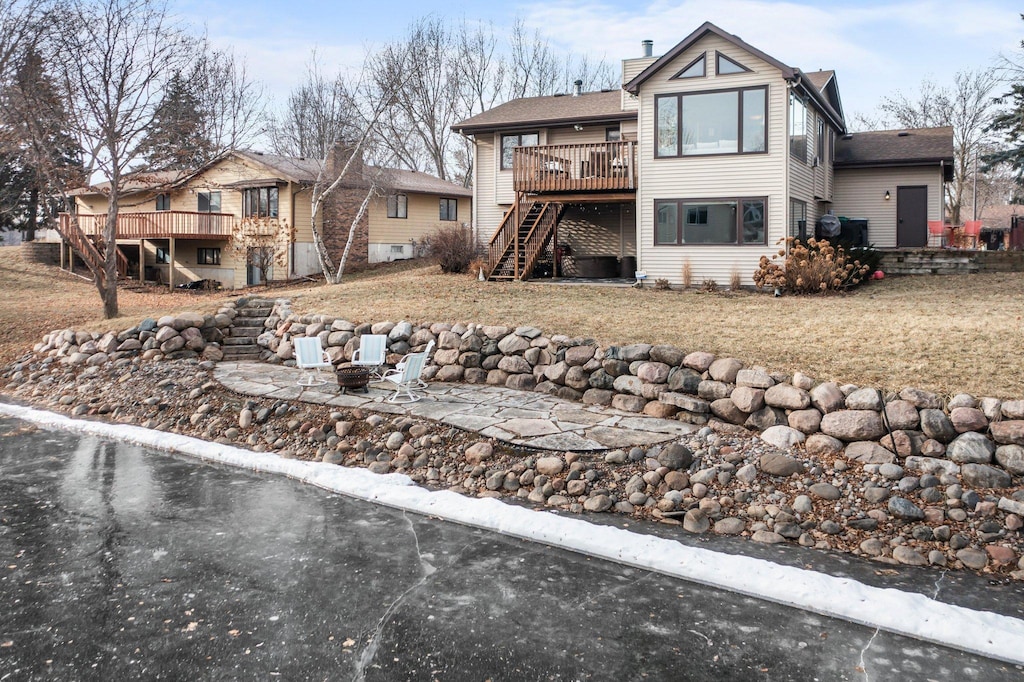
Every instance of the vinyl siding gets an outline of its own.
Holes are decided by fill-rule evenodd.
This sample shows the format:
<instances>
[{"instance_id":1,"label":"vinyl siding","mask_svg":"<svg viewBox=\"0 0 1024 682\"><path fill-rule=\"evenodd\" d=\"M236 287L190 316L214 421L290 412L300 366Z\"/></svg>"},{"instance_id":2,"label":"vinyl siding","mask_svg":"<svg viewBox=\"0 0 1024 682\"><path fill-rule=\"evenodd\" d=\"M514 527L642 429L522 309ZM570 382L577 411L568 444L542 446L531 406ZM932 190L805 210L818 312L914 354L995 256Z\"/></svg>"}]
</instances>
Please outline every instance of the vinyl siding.
<instances>
[{"instance_id":1,"label":"vinyl siding","mask_svg":"<svg viewBox=\"0 0 1024 682\"><path fill-rule=\"evenodd\" d=\"M492 133L476 137L475 152L474 212L474 227L477 233L478 243L487 244L499 226L505 210L497 201L496 190L497 161L495 157L495 137Z\"/></svg>"},{"instance_id":2,"label":"vinyl siding","mask_svg":"<svg viewBox=\"0 0 1024 682\"><path fill-rule=\"evenodd\" d=\"M443 195L411 193L407 192L407 218L387 218L386 197L380 197L372 202L369 213L369 243L372 251L374 245L411 245L412 240L422 242L424 238L444 226L468 224L472 220L471 201L468 197L449 197L458 199L456 221L441 221L439 217L440 199ZM402 257L412 257L410 253Z\"/></svg>"},{"instance_id":3,"label":"vinyl siding","mask_svg":"<svg viewBox=\"0 0 1024 682\"><path fill-rule=\"evenodd\" d=\"M628 83L650 65L656 61L658 57L640 57L642 58L627 59L622 61L622 84L624 85ZM635 96L622 89L622 106L623 110L637 110L639 105L639 99Z\"/></svg>"},{"instance_id":4,"label":"vinyl siding","mask_svg":"<svg viewBox=\"0 0 1024 682\"><path fill-rule=\"evenodd\" d=\"M837 216L868 219L868 240L878 248L895 248L897 229L897 188L901 186L927 186L928 220L933 221L943 220L943 186L941 168L936 167L916 167L861 169L838 169L835 174L835 198L833 209ZM891 199L886 201L884 197L886 191L890 192Z\"/></svg>"},{"instance_id":5,"label":"vinyl siding","mask_svg":"<svg viewBox=\"0 0 1024 682\"><path fill-rule=\"evenodd\" d=\"M721 285L727 285L734 271L738 271L744 284L752 284L752 276L762 255L774 253L778 242L786 233L787 192L785 182L785 165L788 161L787 115L788 95L786 83L777 69L716 36L709 35L674 60L642 86L640 95L639 148L640 188L637 197L639 222L638 251L640 266L651 280L662 278L680 284L683 260L688 258L696 282L712 278ZM654 95L693 91L721 90L768 85L767 154L669 158L654 159L655 123ZM714 245L654 246L654 204L656 199L706 199L767 197L766 218L767 244L754 246ZM669 80L672 76L706 51L708 78ZM739 74L714 76L716 50L753 71Z\"/></svg>"}]
</instances>

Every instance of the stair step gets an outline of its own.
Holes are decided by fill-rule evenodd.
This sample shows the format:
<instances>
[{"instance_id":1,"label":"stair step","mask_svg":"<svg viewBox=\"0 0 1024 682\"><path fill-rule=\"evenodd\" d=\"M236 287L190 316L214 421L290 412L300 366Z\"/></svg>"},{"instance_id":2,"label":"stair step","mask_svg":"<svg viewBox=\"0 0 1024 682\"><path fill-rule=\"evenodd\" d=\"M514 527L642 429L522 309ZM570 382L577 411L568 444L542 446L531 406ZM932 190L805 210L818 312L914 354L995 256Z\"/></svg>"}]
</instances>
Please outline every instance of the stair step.
<instances>
[{"instance_id":1,"label":"stair step","mask_svg":"<svg viewBox=\"0 0 1024 682\"><path fill-rule=\"evenodd\" d=\"M224 346L240 346L251 345L255 343L257 337L251 336L233 336L223 339L222 344Z\"/></svg>"}]
</instances>

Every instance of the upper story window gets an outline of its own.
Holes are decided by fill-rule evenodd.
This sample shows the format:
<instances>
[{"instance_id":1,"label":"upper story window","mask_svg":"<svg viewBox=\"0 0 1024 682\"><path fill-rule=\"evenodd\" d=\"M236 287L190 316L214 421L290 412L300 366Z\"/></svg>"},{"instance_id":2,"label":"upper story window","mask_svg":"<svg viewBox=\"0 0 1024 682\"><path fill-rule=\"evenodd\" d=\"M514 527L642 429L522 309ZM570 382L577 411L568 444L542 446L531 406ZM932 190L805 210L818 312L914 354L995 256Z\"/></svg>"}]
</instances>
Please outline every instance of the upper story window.
<instances>
[{"instance_id":1,"label":"upper story window","mask_svg":"<svg viewBox=\"0 0 1024 682\"><path fill-rule=\"evenodd\" d=\"M263 187L243 190L243 217L278 218L279 195L277 187Z\"/></svg>"},{"instance_id":2,"label":"upper story window","mask_svg":"<svg viewBox=\"0 0 1024 682\"><path fill-rule=\"evenodd\" d=\"M610 127L606 128L606 142L616 142L621 141L622 137L620 127L616 126L617 127Z\"/></svg>"},{"instance_id":3,"label":"upper story window","mask_svg":"<svg viewBox=\"0 0 1024 682\"><path fill-rule=\"evenodd\" d=\"M408 217L408 199L406 194L393 194L387 196L387 218L400 218L404 219Z\"/></svg>"},{"instance_id":4,"label":"upper story window","mask_svg":"<svg viewBox=\"0 0 1024 682\"><path fill-rule=\"evenodd\" d=\"M197 212L219 213L221 210L221 191L201 191L197 193Z\"/></svg>"},{"instance_id":5,"label":"upper story window","mask_svg":"<svg viewBox=\"0 0 1024 682\"><path fill-rule=\"evenodd\" d=\"M451 198L441 198L439 202L439 219L442 221L453 221L457 220L457 199Z\"/></svg>"},{"instance_id":6,"label":"upper story window","mask_svg":"<svg viewBox=\"0 0 1024 682\"><path fill-rule=\"evenodd\" d=\"M531 132L532 133L509 134L501 136L501 170L509 170L513 168L514 151L515 147L535 146L539 145L539 133Z\"/></svg>"},{"instance_id":7,"label":"upper story window","mask_svg":"<svg viewBox=\"0 0 1024 682\"><path fill-rule=\"evenodd\" d=\"M716 75L725 75L751 72L751 69L748 68L719 52L716 52Z\"/></svg>"},{"instance_id":8,"label":"upper story window","mask_svg":"<svg viewBox=\"0 0 1024 682\"><path fill-rule=\"evenodd\" d=\"M719 244L766 244L765 222L767 201L763 198L691 200L659 200L655 202L656 227L655 232L655 245Z\"/></svg>"},{"instance_id":9,"label":"upper story window","mask_svg":"<svg viewBox=\"0 0 1024 682\"><path fill-rule=\"evenodd\" d=\"M789 145L791 156L807 163L807 140L806 127L807 111L806 106L800 98L791 92L790 97Z\"/></svg>"},{"instance_id":10,"label":"upper story window","mask_svg":"<svg viewBox=\"0 0 1024 682\"><path fill-rule=\"evenodd\" d=\"M657 96L655 102L655 115L657 130L656 157L670 157L700 155L762 153L766 151L767 87L761 87Z\"/></svg>"},{"instance_id":11,"label":"upper story window","mask_svg":"<svg viewBox=\"0 0 1024 682\"><path fill-rule=\"evenodd\" d=\"M824 118L819 116L818 119L816 146L816 158L819 165L823 165L825 160L826 150L826 126Z\"/></svg>"},{"instance_id":12,"label":"upper story window","mask_svg":"<svg viewBox=\"0 0 1024 682\"><path fill-rule=\"evenodd\" d=\"M156 200L156 204L155 211L170 211L170 193L162 193L157 195Z\"/></svg>"},{"instance_id":13,"label":"upper story window","mask_svg":"<svg viewBox=\"0 0 1024 682\"><path fill-rule=\"evenodd\" d=\"M699 57L691 62L681 70L674 75L672 79L698 78L706 76L706 53L702 53Z\"/></svg>"}]
</instances>

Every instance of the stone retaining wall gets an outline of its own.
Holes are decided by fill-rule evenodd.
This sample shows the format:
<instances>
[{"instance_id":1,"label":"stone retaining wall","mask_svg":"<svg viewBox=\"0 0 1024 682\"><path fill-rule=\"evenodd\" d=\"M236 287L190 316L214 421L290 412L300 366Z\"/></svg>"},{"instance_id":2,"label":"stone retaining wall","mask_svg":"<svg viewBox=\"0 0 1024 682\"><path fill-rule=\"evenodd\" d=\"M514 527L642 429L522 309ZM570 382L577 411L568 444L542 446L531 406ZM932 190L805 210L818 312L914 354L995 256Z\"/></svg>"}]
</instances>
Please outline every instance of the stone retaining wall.
<instances>
[{"instance_id":1,"label":"stone retaining wall","mask_svg":"<svg viewBox=\"0 0 1024 682\"><path fill-rule=\"evenodd\" d=\"M148 317L137 326L119 332L109 331L105 333L78 331L67 329L50 332L33 349L36 353L49 355L66 364L74 365L95 366L126 360L139 354L145 360L200 358L217 362L223 358L220 342L229 335L231 323L236 314L235 306L229 305L211 316L192 312L164 316L156 320Z\"/></svg>"},{"instance_id":2,"label":"stone retaining wall","mask_svg":"<svg viewBox=\"0 0 1024 682\"><path fill-rule=\"evenodd\" d=\"M414 325L406 321L357 324L331 315L293 315L287 300L277 301L257 341L264 361L294 365L293 338L316 335L336 365L350 361L362 333L387 334L390 364L406 353L424 350L432 340L437 344L423 377L432 381L482 383L545 393L567 399L708 426L720 432L754 431L771 444L783 448L801 443L811 454L840 456L866 464L879 465L905 460L905 464L929 473L958 473L972 486L984 488L1008 487L1024 473L1024 401L958 394L949 399L910 387L894 394L872 388L817 381L803 373L782 374L703 352L687 352L674 346L641 344L601 347L592 340L561 335L546 336L537 328L440 323ZM33 349L74 365L98 365L142 353L143 359L184 358L223 359L220 342L231 333L232 321L247 299L241 299L208 316L191 313L146 320L133 329L103 334L62 330L51 332Z\"/></svg>"},{"instance_id":3,"label":"stone retaining wall","mask_svg":"<svg viewBox=\"0 0 1024 682\"><path fill-rule=\"evenodd\" d=\"M748 429L779 448L802 443L811 453L841 455L861 463L878 465L903 460L923 471L961 473L967 482L979 487L1008 487L1014 476L1024 475L1024 400L1004 400L959 394L949 399L912 387L889 394L874 388L817 381L805 374L784 375L704 352L687 352L674 346L641 344L601 347L592 340L559 335L546 336L537 328L438 323L415 325L408 322L355 323L328 315L295 315L284 300L275 306L257 343L264 348L263 360L294 364L292 338L317 335L335 365L349 361L362 333L386 334L389 338L389 362L395 363L405 353L424 350L431 340L437 344L424 375L428 380L499 385L701 425L709 425L722 433Z\"/></svg>"}]
</instances>

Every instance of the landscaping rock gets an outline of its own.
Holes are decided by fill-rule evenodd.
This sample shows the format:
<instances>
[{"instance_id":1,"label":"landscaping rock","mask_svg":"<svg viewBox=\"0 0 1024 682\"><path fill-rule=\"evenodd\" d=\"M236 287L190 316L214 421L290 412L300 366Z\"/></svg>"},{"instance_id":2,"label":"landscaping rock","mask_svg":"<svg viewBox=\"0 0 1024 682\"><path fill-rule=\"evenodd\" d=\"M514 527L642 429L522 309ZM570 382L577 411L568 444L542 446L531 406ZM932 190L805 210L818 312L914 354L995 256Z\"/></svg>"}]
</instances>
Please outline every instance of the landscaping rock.
<instances>
[{"instance_id":1,"label":"landscaping rock","mask_svg":"<svg viewBox=\"0 0 1024 682\"><path fill-rule=\"evenodd\" d=\"M921 429L927 437L945 444L953 440L956 436L957 432L949 418L941 409L923 409L920 411L921 421Z\"/></svg>"},{"instance_id":2,"label":"landscaping rock","mask_svg":"<svg viewBox=\"0 0 1024 682\"><path fill-rule=\"evenodd\" d=\"M961 466L961 474L965 483L970 486L976 488L1006 488L1011 486L1012 482L1010 474L1000 469L984 464L968 463Z\"/></svg>"},{"instance_id":3,"label":"landscaping rock","mask_svg":"<svg viewBox=\"0 0 1024 682\"><path fill-rule=\"evenodd\" d=\"M778 384L767 389L764 398L766 404L770 406L785 409L799 410L807 408L811 403L810 393L789 384Z\"/></svg>"},{"instance_id":4,"label":"landscaping rock","mask_svg":"<svg viewBox=\"0 0 1024 682\"><path fill-rule=\"evenodd\" d=\"M967 431L955 439L947 448L947 455L950 460L960 463L977 463L986 464L991 462L996 449L995 444L982 434L971 431ZM960 410L969 408L956 408Z\"/></svg>"},{"instance_id":5,"label":"landscaping rock","mask_svg":"<svg viewBox=\"0 0 1024 682\"><path fill-rule=\"evenodd\" d=\"M1011 420L991 423L989 428L993 438L998 444L1014 444L1024 446L1024 420Z\"/></svg>"},{"instance_id":6,"label":"landscaping rock","mask_svg":"<svg viewBox=\"0 0 1024 682\"><path fill-rule=\"evenodd\" d=\"M823 415L820 427L823 433L844 441L855 441L876 440L884 434L885 430L879 413L867 410L840 410Z\"/></svg>"},{"instance_id":7,"label":"landscaping rock","mask_svg":"<svg viewBox=\"0 0 1024 682\"><path fill-rule=\"evenodd\" d=\"M951 410L950 414L950 418L955 430L959 433L963 433L971 431L984 431L988 426L989 421L983 412L979 409L968 407L956 407Z\"/></svg>"},{"instance_id":8,"label":"landscaping rock","mask_svg":"<svg viewBox=\"0 0 1024 682\"><path fill-rule=\"evenodd\" d=\"M854 410L868 410L879 411L883 409L883 403L881 394L877 389L869 388L863 388L855 391L846 397L845 405L847 409Z\"/></svg>"},{"instance_id":9,"label":"landscaping rock","mask_svg":"<svg viewBox=\"0 0 1024 682\"><path fill-rule=\"evenodd\" d=\"M760 438L764 441L780 449L786 449L805 440L806 436L802 431L786 426L771 426L760 434Z\"/></svg>"},{"instance_id":10,"label":"landscaping rock","mask_svg":"<svg viewBox=\"0 0 1024 682\"><path fill-rule=\"evenodd\" d=\"M884 409L886 418L890 429L894 430L917 430L920 424L920 416L916 407L908 401L902 400L895 400L886 404Z\"/></svg>"},{"instance_id":11,"label":"landscaping rock","mask_svg":"<svg viewBox=\"0 0 1024 682\"><path fill-rule=\"evenodd\" d=\"M769 452L760 457L758 464L760 470L770 475L784 478L803 471L805 465L799 460L778 452Z\"/></svg>"},{"instance_id":12,"label":"landscaping rock","mask_svg":"<svg viewBox=\"0 0 1024 682\"><path fill-rule=\"evenodd\" d=\"M845 401L846 397L834 382L825 382L811 389L809 393L814 407L824 414L837 411L845 408Z\"/></svg>"},{"instance_id":13,"label":"landscaping rock","mask_svg":"<svg viewBox=\"0 0 1024 682\"><path fill-rule=\"evenodd\" d=\"M848 444L844 451L845 456L848 460L855 461L865 464L881 464L894 462L896 458L893 453L874 442L870 441L857 441Z\"/></svg>"},{"instance_id":14,"label":"landscaping rock","mask_svg":"<svg viewBox=\"0 0 1024 682\"><path fill-rule=\"evenodd\" d=\"M739 386L731 392L730 397L735 406L742 411L749 414L760 410L764 405L764 389L747 386Z\"/></svg>"}]
</instances>

